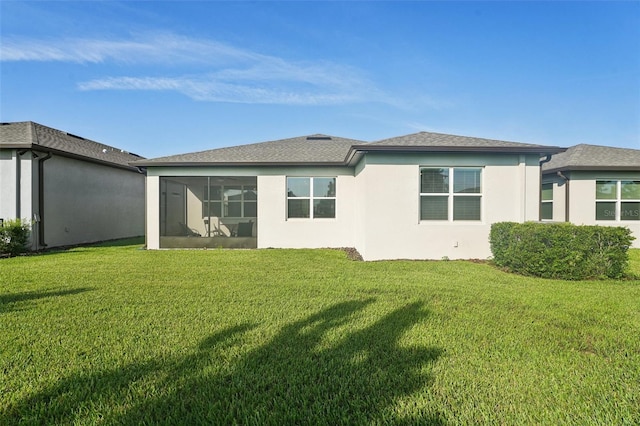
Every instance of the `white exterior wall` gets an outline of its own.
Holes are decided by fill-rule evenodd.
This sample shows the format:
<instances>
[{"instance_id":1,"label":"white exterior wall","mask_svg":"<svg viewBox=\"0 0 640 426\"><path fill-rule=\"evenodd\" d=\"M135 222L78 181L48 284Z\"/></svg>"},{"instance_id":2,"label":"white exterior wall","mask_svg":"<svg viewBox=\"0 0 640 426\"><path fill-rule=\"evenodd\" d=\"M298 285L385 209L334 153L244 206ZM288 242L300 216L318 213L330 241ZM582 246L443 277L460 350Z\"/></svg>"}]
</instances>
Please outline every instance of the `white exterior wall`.
<instances>
[{"instance_id":1,"label":"white exterior wall","mask_svg":"<svg viewBox=\"0 0 640 426\"><path fill-rule=\"evenodd\" d=\"M129 171L54 155L44 163L44 205L45 243L50 247L115 239L144 235L144 175Z\"/></svg>"},{"instance_id":2,"label":"white exterior wall","mask_svg":"<svg viewBox=\"0 0 640 426\"><path fill-rule=\"evenodd\" d=\"M3 149L4 150L0 150L0 218L7 219L14 219L20 214L16 212L16 151Z\"/></svg>"},{"instance_id":3,"label":"white exterior wall","mask_svg":"<svg viewBox=\"0 0 640 426\"><path fill-rule=\"evenodd\" d=\"M640 221L598 221L595 219L596 189L596 180L640 180L640 171L636 173L612 172L603 172L599 173L591 172L573 172L570 174L569 205L569 221L574 224L581 225L621 226L628 227L636 238L633 243L633 248L640 248Z\"/></svg>"},{"instance_id":4,"label":"white exterior wall","mask_svg":"<svg viewBox=\"0 0 640 426\"><path fill-rule=\"evenodd\" d=\"M145 209L146 213L146 245L148 249L160 249L160 178L157 176L150 176L148 175L146 179L146 205Z\"/></svg>"},{"instance_id":5,"label":"white exterior wall","mask_svg":"<svg viewBox=\"0 0 640 426\"><path fill-rule=\"evenodd\" d=\"M352 168L344 167L194 167L150 167L147 172L147 195L146 200L147 222L146 233L147 249L160 249L160 177L192 177L257 176L257 204L258 216L256 220L256 234L258 248L310 248L333 247L353 247L355 231L355 205L352 200L355 195L355 181ZM336 219L287 219L286 215L287 197L286 176L315 177L336 177Z\"/></svg>"},{"instance_id":6,"label":"white exterior wall","mask_svg":"<svg viewBox=\"0 0 640 426\"><path fill-rule=\"evenodd\" d=\"M335 247L353 247L355 243L355 205L354 201L355 193L355 180L353 176L337 176L336 183L336 219L287 219L287 195L286 176L258 176L258 232L257 236L258 248L312 248ZM307 176L331 176L317 172Z\"/></svg>"},{"instance_id":7,"label":"white exterior wall","mask_svg":"<svg viewBox=\"0 0 640 426\"><path fill-rule=\"evenodd\" d=\"M489 234L492 223L503 221L523 222L529 220L539 220L539 188L540 182L538 160L537 156L522 157L518 156L424 156L420 158L414 155L408 158L397 157L378 160L378 164L367 164L357 176L359 181L358 188L364 192L363 209L359 214L364 226L357 239L359 243L357 247L365 260L400 259L439 259L446 257L453 259L490 258ZM453 167L483 167L482 220L478 222L442 222L420 221L420 166ZM410 160L413 164L399 164Z\"/></svg>"},{"instance_id":8,"label":"white exterior wall","mask_svg":"<svg viewBox=\"0 0 640 426\"><path fill-rule=\"evenodd\" d=\"M148 169L147 186L147 246L151 249L159 248L159 227L160 176L257 176L258 215L257 222L257 248L295 248L356 247L365 260L394 259L440 259L446 256L451 259L486 258L491 256L488 238L492 223L503 221L520 222L539 219L540 168L538 156L442 154L381 155L373 156L368 154L356 168L290 167L286 168L232 167L225 168L203 167L161 167ZM483 167L482 220L478 222L436 222L420 221L420 166L447 167ZM336 219L287 219L287 176L303 176L307 177L336 176Z\"/></svg>"},{"instance_id":9,"label":"white exterior wall","mask_svg":"<svg viewBox=\"0 0 640 426\"><path fill-rule=\"evenodd\" d=\"M559 222L564 222L566 219L566 196L567 184L564 179L556 175L543 176L543 183L551 183L553 192L553 218L548 221Z\"/></svg>"},{"instance_id":10,"label":"white exterior wall","mask_svg":"<svg viewBox=\"0 0 640 426\"><path fill-rule=\"evenodd\" d=\"M0 150L0 218L7 219L14 219L19 218L28 220L32 219L34 205L33 194L33 168L36 163L32 156L31 151L19 156L20 166L17 165L16 157L18 154L16 150ZM20 178L17 177L17 171L18 167L20 171ZM19 195L16 189L19 185L20 191ZM18 205L18 196L19 198L19 208Z\"/></svg>"},{"instance_id":11,"label":"white exterior wall","mask_svg":"<svg viewBox=\"0 0 640 426\"><path fill-rule=\"evenodd\" d=\"M28 151L21 155L15 149L7 150L0 150L0 218L6 220L19 218L30 222L32 230L31 235L31 248L36 249L37 226L33 221L34 217L34 213L37 213L37 161L33 158L32 153ZM19 169L20 176L17 175Z\"/></svg>"}]
</instances>

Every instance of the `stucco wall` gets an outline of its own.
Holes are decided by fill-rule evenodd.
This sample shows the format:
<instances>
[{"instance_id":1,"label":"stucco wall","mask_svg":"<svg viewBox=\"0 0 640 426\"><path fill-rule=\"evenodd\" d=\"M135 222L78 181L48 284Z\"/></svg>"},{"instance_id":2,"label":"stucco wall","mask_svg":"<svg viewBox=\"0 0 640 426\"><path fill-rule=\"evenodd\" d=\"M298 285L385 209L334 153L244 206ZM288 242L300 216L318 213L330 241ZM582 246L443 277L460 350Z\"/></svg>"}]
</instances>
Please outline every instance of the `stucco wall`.
<instances>
[{"instance_id":1,"label":"stucco wall","mask_svg":"<svg viewBox=\"0 0 640 426\"><path fill-rule=\"evenodd\" d=\"M18 165L16 161L17 151L4 149L0 151L0 218L7 219L13 219L18 218L31 220L33 211L32 184L32 180L33 168L36 163L33 159L31 152L26 152L18 157L20 164ZM16 176L19 170L20 177ZM20 191L17 191L18 186Z\"/></svg>"},{"instance_id":2,"label":"stucco wall","mask_svg":"<svg viewBox=\"0 0 640 426\"><path fill-rule=\"evenodd\" d=\"M633 247L640 248L640 221L599 221L595 220L596 180L640 180L640 171L635 173L629 172L573 172L570 174L569 217L570 222L580 225L623 226L629 227L636 239L633 243Z\"/></svg>"},{"instance_id":3,"label":"stucco wall","mask_svg":"<svg viewBox=\"0 0 640 426\"><path fill-rule=\"evenodd\" d=\"M146 239L146 245L148 249L160 249L160 178L157 176L151 176L147 175L146 182L146 231L145 235Z\"/></svg>"},{"instance_id":4,"label":"stucco wall","mask_svg":"<svg viewBox=\"0 0 640 426\"><path fill-rule=\"evenodd\" d=\"M257 177L257 203L258 215L254 228L259 248L290 248L353 247L355 230L352 198L355 192L354 187L353 169L344 167L159 167L148 168L146 205L147 211L147 248L152 249L160 249L160 180L161 176L174 177ZM303 177L324 176L337 177L336 219L300 219L286 220L286 176L299 176ZM196 206L197 194L193 193L189 196Z\"/></svg>"},{"instance_id":5,"label":"stucco wall","mask_svg":"<svg viewBox=\"0 0 640 426\"><path fill-rule=\"evenodd\" d=\"M16 166L15 162L16 150L1 149L0 152L0 218L7 219L13 219L20 215L16 211Z\"/></svg>"},{"instance_id":6,"label":"stucco wall","mask_svg":"<svg viewBox=\"0 0 640 426\"><path fill-rule=\"evenodd\" d=\"M553 196L553 217L548 221L558 222L562 222L566 220L566 211L565 207L566 203L566 191L568 186L565 180L555 174L543 176L542 183L544 184L548 183L552 184Z\"/></svg>"},{"instance_id":7,"label":"stucco wall","mask_svg":"<svg viewBox=\"0 0 640 426\"><path fill-rule=\"evenodd\" d=\"M44 165L44 198L45 242L50 247L76 244L144 235L144 175L134 172L54 155Z\"/></svg>"},{"instance_id":8,"label":"stucco wall","mask_svg":"<svg viewBox=\"0 0 640 426\"><path fill-rule=\"evenodd\" d=\"M34 218L34 213L38 213L37 204L37 162L30 151L26 152L19 156L17 150L9 150L5 149L0 151L0 218L5 219L14 219L18 218L32 222ZM31 236L31 247L36 250L37 228L32 225Z\"/></svg>"},{"instance_id":9,"label":"stucco wall","mask_svg":"<svg viewBox=\"0 0 640 426\"><path fill-rule=\"evenodd\" d=\"M277 248L311 248L334 247L353 247L355 243L355 220L354 207L355 185L354 176L337 176L336 185L336 219L287 219L286 176L258 176L258 248L272 247ZM309 176L328 176L317 171L309 172Z\"/></svg>"},{"instance_id":10,"label":"stucco wall","mask_svg":"<svg viewBox=\"0 0 640 426\"><path fill-rule=\"evenodd\" d=\"M439 259L446 257L451 259L486 258L491 255L488 239L491 224L500 221L538 220L539 176L538 159L534 157L506 156L457 156L434 155L419 157L414 155L410 158L397 156L365 159L369 163L357 174L358 186L363 193L362 210L358 215L364 226L358 238L357 248L366 260L393 259ZM455 167L483 167L482 220L477 222L436 222L420 220L420 166Z\"/></svg>"},{"instance_id":11,"label":"stucco wall","mask_svg":"<svg viewBox=\"0 0 640 426\"><path fill-rule=\"evenodd\" d=\"M210 168L149 168L147 186L147 246L152 249L159 248L159 176L257 176L258 197L257 242L259 248L289 248L356 247L366 260L395 259L487 258L491 255L488 239L491 224L500 221L514 221L539 220L539 158L535 155L476 155L413 154L409 155L367 155L356 168L287 167L279 168ZM420 166L449 167L483 167L482 220L478 222L434 222L420 221L419 201ZM336 219L287 219L286 176L336 176Z\"/></svg>"}]
</instances>

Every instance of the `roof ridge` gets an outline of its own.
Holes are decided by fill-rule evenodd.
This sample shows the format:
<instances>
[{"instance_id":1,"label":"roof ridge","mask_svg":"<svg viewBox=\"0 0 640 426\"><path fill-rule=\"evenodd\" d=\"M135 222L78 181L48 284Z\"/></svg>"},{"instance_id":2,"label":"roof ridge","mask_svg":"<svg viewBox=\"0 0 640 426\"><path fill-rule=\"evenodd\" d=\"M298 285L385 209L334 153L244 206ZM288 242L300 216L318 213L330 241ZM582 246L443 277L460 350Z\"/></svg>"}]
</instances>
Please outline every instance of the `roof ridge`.
<instances>
[{"instance_id":1,"label":"roof ridge","mask_svg":"<svg viewBox=\"0 0 640 426\"><path fill-rule=\"evenodd\" d=\"M545 145L511 141L499 139L493 139L482 137L451 134L425 131L421 131L403 135L377 140L370 143L370 145L377 146L400 146L404 145L409 146L451 147L476 146L476 147L492 145L498 147L528 147L532 148L536 147L547 148L551 146Z\"/></svg>"},{"instance_id":2,"label":"roof ridge","mask_svg":"<svg viewBox=\"0 0 640 426\"><path fill-rule=\"evenodd\" d=\"M32 121L28 121L27 124L27 129L29 138L31 141L31 143L38 144L38 138L35 126L36 123Z\"/></svg>"}]
</instances>

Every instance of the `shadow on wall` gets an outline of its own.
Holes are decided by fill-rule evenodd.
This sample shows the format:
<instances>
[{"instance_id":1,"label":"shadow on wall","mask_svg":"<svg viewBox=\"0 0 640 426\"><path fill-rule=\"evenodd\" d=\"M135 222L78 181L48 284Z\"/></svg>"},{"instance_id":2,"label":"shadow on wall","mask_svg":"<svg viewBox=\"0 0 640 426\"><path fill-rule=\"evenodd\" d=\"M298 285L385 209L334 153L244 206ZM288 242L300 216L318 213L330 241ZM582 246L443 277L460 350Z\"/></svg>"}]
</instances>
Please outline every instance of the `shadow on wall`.
<instances>
[{"instance_id":1,"label":"shadow on wall","mask_svg":"<svg viewBox=\"0 0 640 426\"><path fill-rule=\"evenodd\" d=\"M348 323L353 314L369 305L373 300L340 303L300 321L287 325L273 338L261 346L248 352L241 351L245 334L257 326L245 324L223 330L203 340L192 354L177 358L160 359L127 365L120 369L70 377L49 388L9 406L0 416L0 423L7 424L23 421L37 423L90 423L102 421L117 424L365 424L373 423L412 424L443 424L436 414L426 413L411 418L401 417L394 411L396 399L428 389L432 380L428 372L442 351L433 347L400 347L398 343L404 332L426 317L427 313L421 303L410 304L390 313L368 327L345 336L334 344L327 344L326 337Z\"/></svg>"}]
</instances>

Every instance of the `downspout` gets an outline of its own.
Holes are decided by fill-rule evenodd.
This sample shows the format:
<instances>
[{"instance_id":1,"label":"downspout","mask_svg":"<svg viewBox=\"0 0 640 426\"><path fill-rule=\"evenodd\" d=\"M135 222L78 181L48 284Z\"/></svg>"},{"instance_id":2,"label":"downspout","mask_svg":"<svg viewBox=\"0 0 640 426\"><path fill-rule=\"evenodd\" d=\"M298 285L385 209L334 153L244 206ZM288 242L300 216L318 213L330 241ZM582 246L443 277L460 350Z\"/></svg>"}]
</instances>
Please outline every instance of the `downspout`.
<instances>
[{"instance_id":1,"label":"downspout","mask_svg":"<svg viewBox=\"0 0 640 426\"><path fill-rule=\"evenodd\" d=\"M15 166L16 173L16 198L15 213L16 219L21 219L21 156L28 151L26 150L19 150L21 151L16 150L16 168Z\"/></svg>"},{"instance_id":2,"label":"downspout","mask_svg":"<svg viewBox=\"0 0 640 426\"><path fill-rule=\"evenodd\" d=\"M569 217L570 219L569 204L570 199L569 188L570 188L569 184L570 182L568 178L560 171L557 171L557 176L563 179L565 183L565 222L570 222Z\"/></svg>"},{"instance_id":3,"label":"downspout","mask_svg":"<svg viewBox=\"0 0 640 426\"><path fill-rule=\"evenodd\" d=\"M540 189L538 197L539 199L538 203L539 207L538 217L538 221L541 221L542 211L541 213L542 207L542 192L543 176L542 165L550 161L552 157L552 154L547 154L546 157L539 162L540 178Z\"/></svg>"},{"instance_id":4,"label":"downspout","mask_svg":"<svg viewBox=\"0 0 640 426\"><path fill-rule=\"evenodd\" d=\"M38 163L38 201L39 219L38 226L39 240L39 244L42 248L46 248L47 244L45 242L44 233L45 229L44 202L44 162L52 157L51 151L46 156L40 159Z\"/></svg>"}]
</instances>

